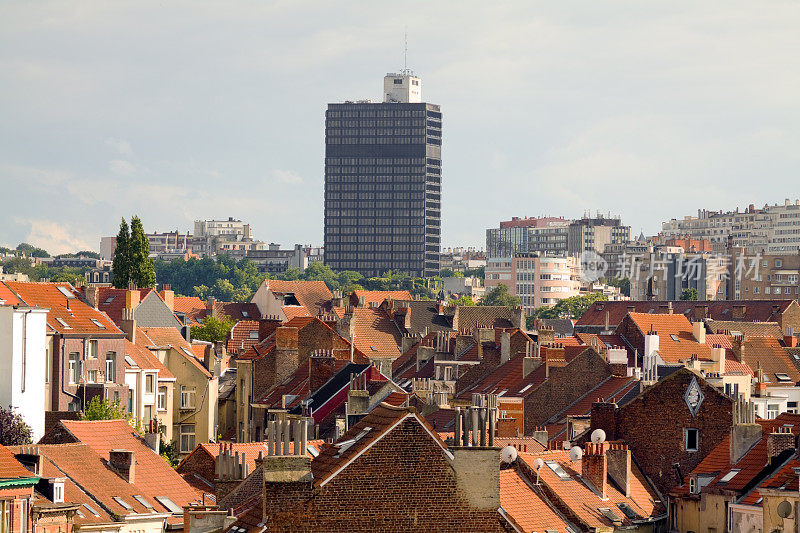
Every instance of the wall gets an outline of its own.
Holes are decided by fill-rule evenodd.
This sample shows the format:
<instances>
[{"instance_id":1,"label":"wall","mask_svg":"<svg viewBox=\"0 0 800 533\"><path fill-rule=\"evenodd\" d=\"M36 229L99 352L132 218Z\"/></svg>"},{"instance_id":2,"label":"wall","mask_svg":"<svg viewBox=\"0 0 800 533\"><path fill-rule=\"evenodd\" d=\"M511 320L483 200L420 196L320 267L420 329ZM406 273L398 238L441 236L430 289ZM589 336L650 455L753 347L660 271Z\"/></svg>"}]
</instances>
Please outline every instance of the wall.
<instances>
[{"instance_id":1,"label":"wall","mask_svg":"<svg viewBox=\"0 0 800 533\"><path fill-rule=\"evenodd\" d=\"M10 406L20 414L32 430L34 443L43 436L45 428L44 415L46 407L45 397L47 358L46 309L19 309L9 306L0 306L0 404L5 408ZM23 379L23 359L24 361L24 382Z\"/></svg>"}]
</instances>

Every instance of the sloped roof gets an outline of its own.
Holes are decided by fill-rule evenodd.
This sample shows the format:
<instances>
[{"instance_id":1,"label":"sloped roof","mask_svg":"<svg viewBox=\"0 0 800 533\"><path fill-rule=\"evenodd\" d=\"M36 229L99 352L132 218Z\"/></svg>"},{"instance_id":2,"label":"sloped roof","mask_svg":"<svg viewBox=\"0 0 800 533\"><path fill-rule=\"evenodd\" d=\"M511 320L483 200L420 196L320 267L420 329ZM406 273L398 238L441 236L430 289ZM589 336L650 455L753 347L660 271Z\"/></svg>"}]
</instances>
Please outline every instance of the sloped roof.
<instances>
[{"instance_id":1,"label":"sloped roof","mask_svg":"<svg viewBox=\"0 0 800 533\"><path fill-rule=\"evenodd\" d=\"M122 319L123 310L126 305L126 297L127 289L123 289L111 287L98 287L97 308L107 314L115 323L119 323ZM155 292L152 288L147 288L143 289L136 289L139 293L139 304L152 292ZM157 292L156 297L160 299Z\"/></svg>"},{"instance_id":2,"label":"sloped roof","mask_svg":"<svg viewBox=\"0 0 800 533\"><path fill-rule=\"evenodd\" d=\"M105 313L93 308L82 299L79 292L68 283L30 282L21 282L5 281L5 285L15 293L25 304L49 309L47 316L47 323L50 330L64 334L108 336L109 335L122 336L123 332L117 327Z\"/></svg>"},{"instance_id":3,"label":"sloped roof","mask_svg":"<svg viewBox=\"0 0 800 533\"><path fill-rule=\"evenodd\" d=\"M659 347L658 352L665 363L676 363L688 360L695 354L700 359L711 360L711 345L707 342L703 344L696 341L693 335L692 324L683 314L663 314L629 313L630 318L644 335L652 329L659 335Z\"/></svg>"},{"instance_id":4,"label":"sloped roof","mask_svg":"<svg viewBox=\"0 0 800 533\"><path fill-rule=\"evenodd\" d=\"M773 385L777 383L776 373L786 373L792 381L787 384L793 386L800 381L800 373L794 363L793 359L778 339L770 336L752 336L746 338L743 345L744 349L742 359L751 369L760 368Z\"/></svg>"},{"instance_id":5,"label":"sloped roof","mask_svg":"<svg viewBox=\"0 0 800 533\"><path fill-rule=\"evenodd\" d=\"M248 302L243 303L239 302L226 302L216 301L214 304L214 313L218 316L222 315L227 316L236 321L245 320L257 320L261 318L260 312L256 304Z\"/></svg>"},{"instance_id":6,"label":"sloped roof","mask_svg":"<svg viewBox=\"0 0 800 533\"><path fill-rule=\"evenodd\" d=\"M500 500L501 506L519 528L523 531L555 531L561 533L567 533L569 524L541 498L528 482L515 468L500 469Z\"/></svg>"},{"instance_id":7,"label":"sloped roof","mask_svg":"<svg viewBox=\"0 0 800 533\"><path fill-rule=\"evenodd\" d=\"M354 303L351 298L351 304L356 305L363 296L364 300L364 305L368 307L372 304L381 304L388 298L395 300L413 300L413 297L408 290L390 291L382 291L376 290L372 291L368 290L354 290L353 295L356 301Z\"/></svg>"},{"instance_id":8,"label":"sloped roof","mask_svg":"<svg viewBox=\"0 0 800 533\"><path fill-rule=\"evenodd\" d=\"M135 485L146 495L168 497L179 506L188 504L199 499L201 495L193 488L161 457L148 447L125 420L82 421L70 420L63 420L58 423L76 440L88 446L103 459L108 462L110 450L120 449L133 451L135 455L136 469ZM89 469L86 474L91 477L93 469ZM49 439L47 434L43 440Z\"/></svg>"},{"instance_id":9,"label":"sloped roof","mask_svg":"<svg viewBox=\"0 0 800 533\"><path fill-rule=\"evenodd\" d=\"M539 471L541 482L545 483L557 497L581 520L591 528L604 528L613 526L612 522L599 511L600 508L610 508L622 521L623 525L633 525L633 523L616 505L621 503L629 505L640 517L648 518L664 514L665 510L653 502L659 497L649 486L644 475L635 464L631 464L630 492L631 496L627 497L617 489L614 483L606 481L606 499L602 499L580 479L581 462L571 462L567 450L550 450L537 453L518 453L518 460L524 461L529 468L533 469L536 458L541 458L546 462L553 461L560 466L570 479L561 479L549 466L543 466Z\"/></svg>"},{"instance_id":10,"label":"sloped roof","mask_svg":"<svg viewBox=\"0 0 800 533\"><path fill-rule=\"evenodd\" d=\"M264 282L269 290L275 293L285 294L292 293L299 303L307 308L310 313L314 316L320 315L324 306L332 299L332 293L323 281L305 281L301 280L289 281L267 279Z\"/></svg>"},{"instance_id":11,"label":"sloped roof","mask_svg":"<svg viewBox=\"0 0 800 533\"><path fill-rule=\"evenodd\" d=\"M452 331L452 316L438 313L436 301L426 300L402 300L404 301L394 301L395 319L399 324L403 324L403 317L407 311L411 313L408 333L415 335L420 334L427 334L437 331Z\"/></svg>"},{"instance_id":12,"label":"sloped roof","mask_svg":"<svg viewBox=\"0 0 800 533\"><path fill-rule=\"evenodd\" d=\"M281 309L286 318L287 322L299 317L311 317L309 310L305 306L291 305L284 305Z\"/></svg>"},{"instance_id":13,"label":"sloped roof","mask_svg":"<svg viewBox=\"0 0 800 533\"><path fill-rule=\"evenodd\" d=\"M186 360L208 377L213 376L197 358L190 343L184 339L180 333L176 328L164 327L156 327L152 328L138 328L148 339L148 346L161 347L170 346Z\"/></svg>"},{"instance_id":14,"label":"sloped roof","mask_svg":"<svg viewBox=\"0 0 800 533\"><path fill-rule=\"evenodd\" d=\"M183 313L190 323L199 323L200 320L205 317L207 312L206 305L199 297L184 297L174 296L173 309L176 313Z\"/></svg>"},{"instance_id":15,"label":"sloped roof","mask_svg":"<svg viewBox=\"0 0 800 533\"><path fill-rule=\"evenodd\" d=\"M28 478L37 478L32 473L25 468L16 460L12 451L1 445L0 446L0 480Z\"/></svg>"},{"instance_id":16,"label":"sloped roof","mask_svg":"<svg viewBox=\"0 0 800 533\"><path fill-rule=\"evenodd\" d=\"M159 379L170 379L175 377L169 370L152 352L142 345L132 343L126 337L125 342L125 355L130 357L139 368L146 370L157 370L159 374ZM125 361L126 368L129 366L127 361Z\"/></svg>"},{"instance_id":17,"label":"sloped roof","mask_svg":"<svg viewBox=\"0 0 800 533\"><path fill-rule=\"evenodd\" d=\"M772 336L779 339L783 339L783 333L780 325L776 322L749 322L725 320L712 320L710 319L705 322L709 330L715 333L722 332L730 332L729 334L741 333L747 335L768 336Z\"/></svg>"},{"instance_id":18,"label":"sloped roof","mask_svg":"<svg viewBox=\"0 0 800 533\"><path fill-rule=\"evenodd\" d=\"M354 308L353 313L353 320L355 320L355 330L354 343L356 348L369 357L382 357L395 359L401 356L400 349L402 335L396 326L391 320L386 312L378 308Z\"/></svg>"},{"instance_id":19,"label":"sloped roof","mask_svg":"<svg viewBox=\"0 0 800 533\"><path fill-rule=\"evenodd\" d=\"M256 320L241 320L232 327L226 346L227 353L234 354L244 353L249 347L259 342L259 322Z\"/></svg>"},{"instance_id":20,"label":"sloped roof","mask_svg":"<svg viewBox=\"0 0 800 533\"><path fill-rule=\"evenodd\" d=\"M0 298L4 303L4 305L18 305L22 302L17 297L4 283L0 283Z\"/></svg>"}]
</instances>

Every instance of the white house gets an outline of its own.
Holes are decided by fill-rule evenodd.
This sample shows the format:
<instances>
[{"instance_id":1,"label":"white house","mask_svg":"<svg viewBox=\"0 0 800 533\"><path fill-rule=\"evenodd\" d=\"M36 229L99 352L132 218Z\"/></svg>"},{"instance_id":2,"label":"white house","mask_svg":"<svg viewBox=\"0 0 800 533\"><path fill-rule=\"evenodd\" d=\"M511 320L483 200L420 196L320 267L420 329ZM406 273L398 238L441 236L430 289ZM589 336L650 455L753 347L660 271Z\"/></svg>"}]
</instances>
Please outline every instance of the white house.
<instances>
[{"instance_id":1,"label":"white house","mask_svg":"<svg viewBox=\"0 0 800 533\"><path fill-rule=\"evenodd\" d=\"M16 305L0 305L0 404L5 408L11 408L21 415L32 430L34 443L44 435L45 421L46 385L48 368L46 327L47 309Z\"/></svg>"}]
</instances>

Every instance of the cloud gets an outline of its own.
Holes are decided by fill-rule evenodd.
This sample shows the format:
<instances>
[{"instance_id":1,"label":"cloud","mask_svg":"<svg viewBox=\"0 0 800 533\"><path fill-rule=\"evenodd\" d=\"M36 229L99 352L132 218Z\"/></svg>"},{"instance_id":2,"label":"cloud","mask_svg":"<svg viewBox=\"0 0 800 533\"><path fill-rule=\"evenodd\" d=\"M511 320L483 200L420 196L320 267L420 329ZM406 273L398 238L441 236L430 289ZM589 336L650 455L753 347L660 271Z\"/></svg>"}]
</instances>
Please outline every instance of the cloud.
<instances>
[{"instance_id":1,"label":"cloud","mask_svg":"<svg viewBox=\"0 0 800 533\"><path fill-rule=\"evenodd\" d=\"M274 170L272 174L274 178L281 182L292 185L304 183L302 177L295 173L291 171L281 170Z\"/></svg>"},{"instance_id":2,"label":"cloud","mask_svg":"<svg viewBox=\"0 0 800 533\"><path fill-rule=\"evenodd\" d=\"M133 155L133 151L130 143L123 139L119 139L109 138L105 140L105 144L115 149L120 155L129 157Z\"/></svg>"},{"instance_id":3,"label":"cloud","mask_svg":"<svg viewBox=\"0 0 800 533\"><path fill-rule=\"evenodd\" d=\"M113 174L121 176L133 176L136 172L136 168L131 162L124 160L113 160L109 162L109 169Z\"/></svg>"},{"instance_id":4,"label":"cloud","mask_svg":"<svg viewBox=\"0 0 800 533\"><path fill-rule=\"evenodd\" d=\"M92 241L80 226L74 225L69 225L45 219L23 219L15 217L15 222L30 227L24 241L44 249L54 255L82 250L89 250L96 249L97 243Z\"/></svg>"}]
</instances>

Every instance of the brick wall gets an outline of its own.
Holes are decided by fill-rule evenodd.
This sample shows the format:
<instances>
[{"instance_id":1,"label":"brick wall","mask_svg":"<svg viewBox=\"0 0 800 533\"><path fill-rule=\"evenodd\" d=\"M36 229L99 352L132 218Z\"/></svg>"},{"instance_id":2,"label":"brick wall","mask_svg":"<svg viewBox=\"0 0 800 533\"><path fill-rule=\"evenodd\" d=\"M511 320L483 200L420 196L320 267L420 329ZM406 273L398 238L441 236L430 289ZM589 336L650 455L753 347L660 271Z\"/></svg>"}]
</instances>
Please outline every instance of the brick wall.
<instances>
[{"instance_id":1,"label":"brick wall","mask_svg":"<svg viewBox=\"0 0 800 533\"><path fill-rule=\"evenodd\" d=\"M177 472L181 474L189 474L194 473L213 484L216 476L215 467L215 460L204 449L200 448L196 450L182 462L177 469Z\"/></svg>"},{"instance_id":2,"label":"brick wall","mask_svg":"<svg viewBox=\"0 0 800 533\"><path fill-rule=\"evenodd\" d=\"M315 489L312 498L305 497L303 492L309 488L301 483L286 484L286 491L266 494L265 508L268 514L267 527L269 531L443 531L462 532L504 531L497 511L474 511L466 503L466 497L457 490L453 470L441 449L417 422L407 419L356 459L322 488Z\"/></svg>"},{"instance_id":3,"label":"brick wall","mask_svg":"<svg viewBox=\"0 0 800 533\"><path fill-rule=\"evenodd\" d=\"M697 377L704 398L696 417L692 416L683 397L694 375L689 369L682 369L661 381L623 407L618 409L616 415L617 438L626 442L643 472L651 478L658 489L664 494L680 482L673 466L677 462L684 477L716 446L729 434L732 423L732 400ZM699 450L694 452L684 450L685 428L699 428Z\"/></svg>"},{"instance_id":4,"label":"brick wall","mask_svg":"<svg viewBox=\"0 0 800 533\"><path fill-rule=\"evenodd\" d=\"M609 367L601 356L590 347L565 366L560 368L551 368L549 378L524 398L524 424L525 434L532 432L536 427L545 425L548 419L559 413L611 375Z\"/></svg>"}]
</instances>

